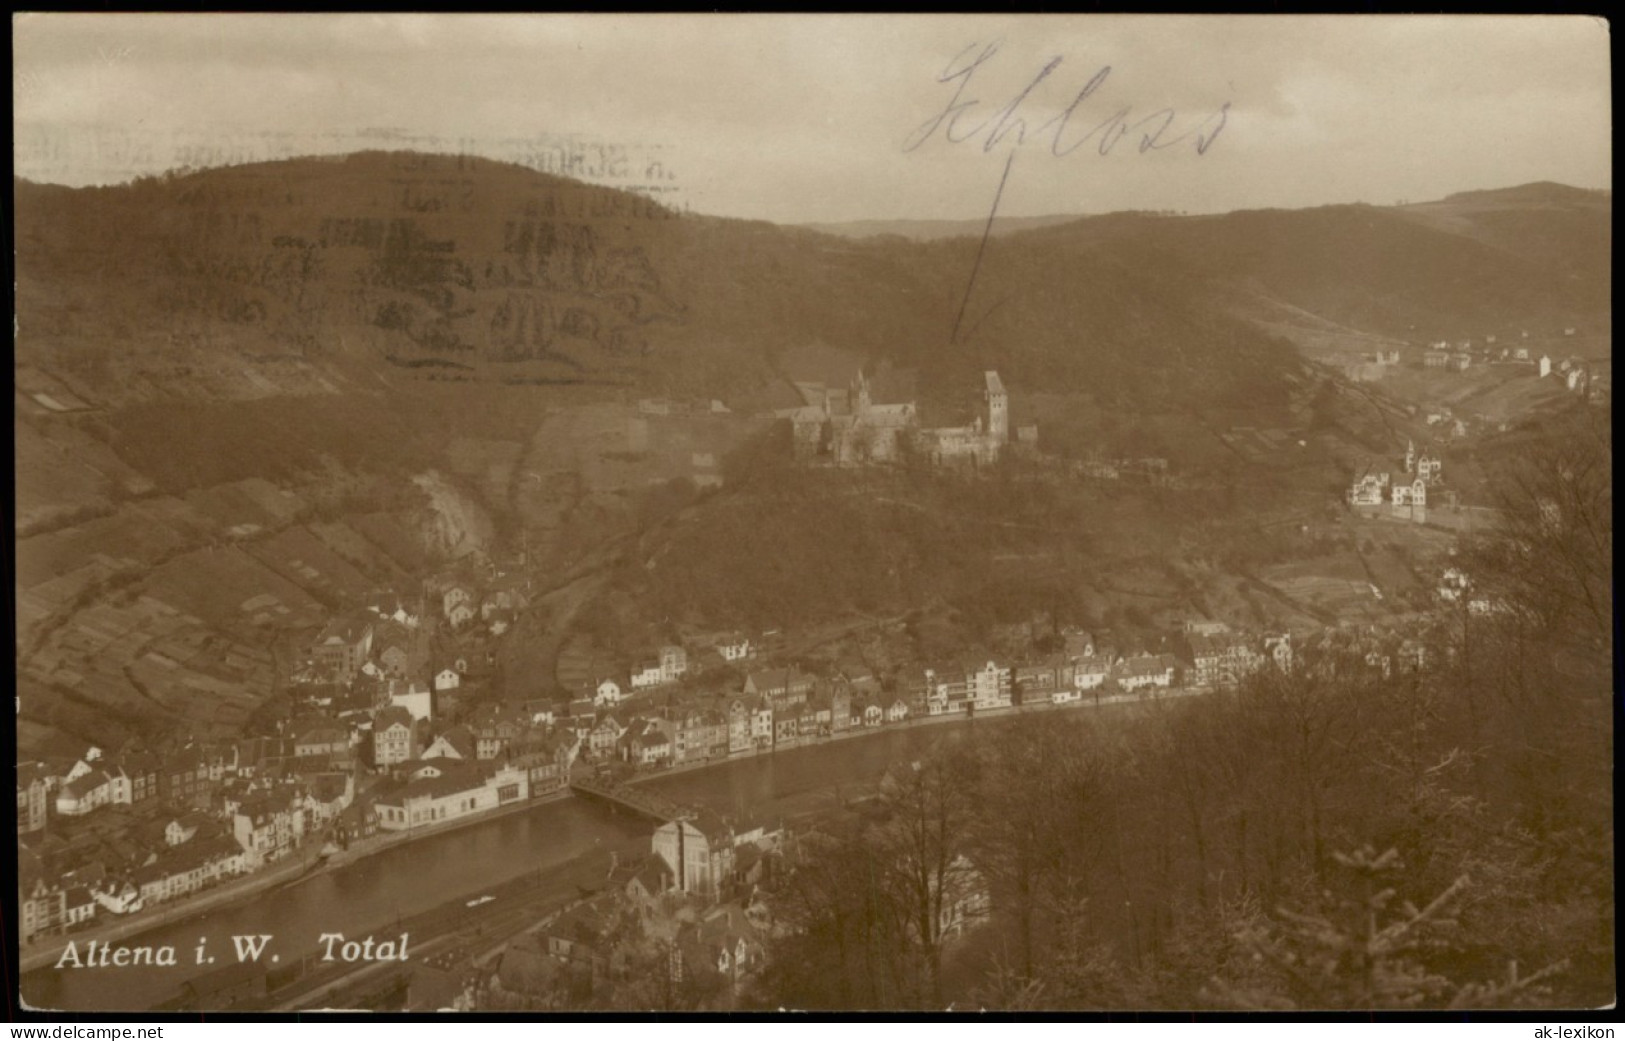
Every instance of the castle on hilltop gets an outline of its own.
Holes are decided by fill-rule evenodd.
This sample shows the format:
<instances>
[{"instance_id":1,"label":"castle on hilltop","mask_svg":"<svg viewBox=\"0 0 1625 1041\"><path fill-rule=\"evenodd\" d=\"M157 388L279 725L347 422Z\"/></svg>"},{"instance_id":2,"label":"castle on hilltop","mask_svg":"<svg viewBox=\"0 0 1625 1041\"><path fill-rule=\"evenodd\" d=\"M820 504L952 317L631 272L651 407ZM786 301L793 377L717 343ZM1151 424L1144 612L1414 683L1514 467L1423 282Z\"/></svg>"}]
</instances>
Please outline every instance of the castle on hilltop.
<instances>
[{"instance_id":1,"label":"castle on hilltop","mask_svg":"<svg viewBox=\"0 0 1625 1041\"><path fill-rule=\"evenodd\" d=\"M970 460L978 464L994 463L1009 440L1008 396L997 371L986 371L981 405L971 425L959 427L920 428L915 403L874 404L868 380L861 371L847 389L832 388L821 383L795 383L805 403L798 407L775 411L774 416L791 421L797 458L806 461L826 461L846 467L898 461L905 445L912 447L936 465Z\"/></svg>"}]
</instances>

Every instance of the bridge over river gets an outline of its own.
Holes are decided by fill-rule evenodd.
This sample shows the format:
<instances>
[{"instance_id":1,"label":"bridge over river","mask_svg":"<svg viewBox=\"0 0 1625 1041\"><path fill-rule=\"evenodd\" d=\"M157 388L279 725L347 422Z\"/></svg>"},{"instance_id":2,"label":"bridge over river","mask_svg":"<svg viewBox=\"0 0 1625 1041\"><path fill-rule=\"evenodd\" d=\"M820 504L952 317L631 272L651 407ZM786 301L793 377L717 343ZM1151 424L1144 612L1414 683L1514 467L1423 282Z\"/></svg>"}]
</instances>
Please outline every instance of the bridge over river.
<instances>
[{"instance_id":1,"label":"bridge over river","mask_svg":"<svg viewBox=\"0 0 1625 1041\"><path fill-rule=\"evenodd\" d=\"M695 811L690 807L679 804L652 791L633 787L621 782L603 779L573 781L569 787L576 795L606 803L617 809L625 810L662 823L693 816Z\"/></svg>"}]
</instances>

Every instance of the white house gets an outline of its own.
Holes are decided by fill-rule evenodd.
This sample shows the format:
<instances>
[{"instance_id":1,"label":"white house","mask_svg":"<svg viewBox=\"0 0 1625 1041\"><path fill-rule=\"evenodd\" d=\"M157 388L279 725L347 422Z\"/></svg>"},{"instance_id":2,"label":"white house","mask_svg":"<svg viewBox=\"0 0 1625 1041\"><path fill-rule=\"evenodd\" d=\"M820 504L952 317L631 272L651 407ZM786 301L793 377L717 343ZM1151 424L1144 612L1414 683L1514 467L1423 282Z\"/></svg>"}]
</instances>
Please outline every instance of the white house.
<instances>
[{"instance_id":1,"label":"white house","mask_svg":"<svg viewBox=\"0 0 1625 1041\"><path fill-rule=\"evenodd\" d=\"M114 802L115 786L113 776L101 769L92 769L62 784L56 797L56 812L63 816L77 816L86 814Z\"/></svg>"},{"instance_id":2,"label":"white house","mask_svg":"<svg viewBox=\"0 0 1625 1041\"><path fill-rule=\"evenodd\" d=\"M765 698L760 698L751 711L750 724L750 735L752 740L758 744L771 742L774 733L773 710L770 702Z\"/></svg>"},{"instance_id":3,"label":"white house","mask_svg":"<svg viewBox=\"0 0 1625 1041\"><path fill-rule=\"evenodd\" d=\"M1292 671L1293 653L1290 632L1282 632L1277 634L1267 634L1264 638L1264 647L1265 653L1275 664L1278 669L1283 672L1288 672Z\"/></svg>"},{"instance_id":4,"label":"white house","mask_svg":"<svg viewBox=\"0 0 1625 1041\"><path fill-rule=\"evenodd\" d=\"M469 605L469 612L468 617L472 617L472 606L473 594L469 587L459 583L451 585L442 595L442 602L443 614L457 624L453 616L454 609L463 605Z\"/></svg>"},{"instance_id":5,"label":"white house","mask_svg":"<svg viewBox=\"0 0 1625 1041\"><path fill-rule=\"evenodd\" d=\"M424 760L443 759L472 760L478 757L474 737L468 726L457 726L436 736L419 757Z\"/></svg>"},{"instance_id":6,"label":"white house","mask_svg":"<svg viewBox=\"0 0 1625 1041\"><path fill-rule=\"evenodd\" d=\"M470 767L445 771L436 776L421 777L376 800L379 828L388 831L405 831L467 816L526 799L530 790L527 771L503 764L495 768Z\"/></svg>"},{"instance_id":7,"label":"white house","mask_svg":"<svg viewBox=\"0 0 1625 1041\"><path fill-rule=\"evenodd\" d=\"M390 702L392 706L404 708L410 713L413 719L419 721L432 718L432 693L427 689L419 689L414 682L409 682L404 692L391 691Z\"/></svg>"},{"instance_id":8,"label":"white house","mask_svg":"<svg viewBox=\"0 0 1625 1041\"><path fill-rule=\"evenodd\" d=\"M1176 662L1171 654L1140 655L1122 660L1115 668L1115 677L1119 686L1127 692L1147 686L1169 687L1172 683Z\"/></svg>"},{"instance_id":9,"label":"white house","mask_svg":"<svg viewBox=\"0 0 1625 1041\"><path fill-rule=\"evenodd\" d=\"M1397 508L1426 505L1426 483L1419 477L1409 485L1403 484L1395 484L1392 488L1392 505Z\"/></svg>"},{"instance_id":10,"label":"white house","mask_svg":"<svg viewBox=\"0 0 1625 1041\"><path fill-rule=\"evenodd\" d=\"M1010 668L998 666L995 662L989 660L986 664L967 674L967 682L977 710L1011 706L1012 702L1012 673Z\"/></svg>"},{"instance_id":11,"label":"white house","mask_svg":"<svg viewBox=\"0 0 1625 1041\"><path fill-rule=\"evenodd\" d=\"M630 677L633 690L645 689L659 685L665 681L665 675L659 661L647 661L641 663L633 669Z\"/></svg>"},{"instance_id":12,"label":"white house","mask_svg":"<svg viewBox=\"0 0 1625 1041\"><path fill-rule=\"evenodd\" d=\"M684 648L678 645L668 645L661 648L659 654L659 668L664 682L674 682L686 673L688 666L687 654Z\"/></svg>"},{"instance_id":13,"label":"white house","mask_svg":"<svg viewBox=\"0 0 1625 1041\"><path fill-rule=\"evenodd\" d=\"M721 638L716 645L716 649L724 660L730 662L745 660L751 656L752 650L749 638L742 634L734 633Z\"/></svg>"},{"instance_id":14,"label":"white house","mask_svg":"<svg viewBox=\"0 0 1625 1041\"><path fill-rule=\"evenodd\" d=\"M732 831L721 819L710 813L703 812L694 816L668 822L655 830L651 843L652 852L661 859L674 878L675 888L686 893L714 894L727 880L733 868L734 852Z\"/></svg>"},{"instance_id":15,"label":"white house","mask_svg":"<svg viewBox=\"0 0 1625 1041\"><path fill-rule=\"evenodd\" d=\"M1103 656L1088 656L1074 660L1074 681L1079 691L1096 689L1104 685L1109 676L1111 663L1109 659Z\"/></svg>"},{"instance_id":16,"label":"white house","mask_svg":"<svg viewBox=\"0 0 1625 1041\"><path fill-rule=\"evenodd\" d=\"M451 668L445 668L434 676L433 683L435 690L447 690L456 689L460 686L461 676L457 671Z\"/></svg>"},{"instance_id":17,"label":"white house","mask_svg":"<svg viewBox=\"0 0 1625 1041\"><path fill-rule=\"evenodd\" d=\"M106 888L93 891L94 898L98 904L110 912L117 914L128 914L140 911L145 906L138 890L128 879L109 883Z\"/></svg>"},{"instance_id":18,"label":"white house","mask_svg":"<svg viewBox=\"0 0 1625 1041\"><path fill-rule=\"evenodd\" d=\"M1385 472L1379 473L1367 472L1358 477L1353 484L1349 493L1349 503L1354 506L1380 506L1384 500L1386 491L1389 485L1389 475Z\"/></svg>"},{"instance_id":19,"label":"white house","mask_svg":"<svg viewBox=\"0 0 1625 1041\"><path fill-rule=\"evenodd\" d=\"M622 701L624 696L620 685L613 680L607 678L599 681L596 688L593 702L596 707L614 706Z\"/></svg>"},{"instance_id":20,"label":"white house","mask_svg":"<svg viewBox=\"0 0 1625 1041\"><path fill-rule=\"evenodd\" d=\"M1465 573L1456 568L1452 567L1445 570L1436 592L1439 599L1448 602L1457 602L1470 585L1469 580Z\"/></svg>"},{"instance_id":21,"label":"white house","mask_svg":"<svg viewBox=\"0 0 1625 1041\"><path fill-rule=\"evenodd\" d=\"M587 734L588 751L596 758L606 756L613 752L621 738L626 732L627 728L623 726L611 715L604 715Z\"/></svg>"}]
</instances>

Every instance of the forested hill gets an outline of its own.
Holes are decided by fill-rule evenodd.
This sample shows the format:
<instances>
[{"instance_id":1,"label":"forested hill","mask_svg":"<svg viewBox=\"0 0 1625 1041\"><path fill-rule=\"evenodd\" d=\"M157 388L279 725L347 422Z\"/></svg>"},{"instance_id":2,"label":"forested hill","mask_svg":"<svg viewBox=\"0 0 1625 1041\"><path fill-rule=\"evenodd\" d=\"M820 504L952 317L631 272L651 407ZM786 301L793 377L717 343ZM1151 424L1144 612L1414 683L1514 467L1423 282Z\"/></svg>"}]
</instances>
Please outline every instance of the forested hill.
<instances>
[{"instance_id":1,"label":"forested hill","mask_svg":"<svg viewBox=\"0 0 1625 1041\"><path fill-rule=\"evenodd\" d=\"M1052 241L1120 257L1129 267L1148 271L1171 267L1188 278L1219 286L1238 304L1279 302L1359 331L1417 341L1477 337L1520 327L1549 333L1572 325L1600 331L1609 325L1611 282L1611 193L1542 183L1501 190L1461 193L1436 202L1389 207L1343 205L1301 210L1246 211L1214 216L1177 217L1125 214L1094 218L1030 233L1032 241Z\"/></svg>"},{"instance_id":2,"label":"forested hill","mask_svg":"<svg viewBox=\"0 0 1625 1041\"><path fill-rule=\"evenodd\" d=\"M1547 184L1402 207L1346 206L1191 217L1128 214L1089 218L999 236L990 243L969 301L963 300L978 245L976 238L853 240L799 228L679 214L641 197L491 161L408 152L251 164L86 190L16 182L19 360L45 368L93 404L184 397L320 392L399 376L615 384L655 393L743 394L774 381L782 353L822 345L925 372L924 395L957 396L980 369L998 367L1013 385L1088 392L1107 403L1144 408L1270 401L1296 363L1288 347L1239 320L1257 303L1283 303L1356 329L1415 338L1510 321L1541 326L1607 322L1611 196Z\"/></svg>"},{"instance_id":3,"label":"forested hill","mask_svg":"<svg viewBox=\"0 0 1625 1041\"><path fill-rule=\"evenodd\" d=\"M1016 385L1085 390L1129 405L1259 396L1294 364L1289 348L1220 313L1200 279L1169 280L1169 265L1122 251L1094 249L1070 237L1002 240L989 250L957 340L952 336L977 246L972 240L855 242L802 229L674 213L638 196L483 160L401 153L367 153L334 160L306 159L224 168L106 188L75 190L17 182L20 361L46 369L94 405L155 398L308 393L403 376L618 384L646 391L726 397L771 383L782 352L822 346L926 370L925 396L997 366Z\"/></svg>"}]
</instances>

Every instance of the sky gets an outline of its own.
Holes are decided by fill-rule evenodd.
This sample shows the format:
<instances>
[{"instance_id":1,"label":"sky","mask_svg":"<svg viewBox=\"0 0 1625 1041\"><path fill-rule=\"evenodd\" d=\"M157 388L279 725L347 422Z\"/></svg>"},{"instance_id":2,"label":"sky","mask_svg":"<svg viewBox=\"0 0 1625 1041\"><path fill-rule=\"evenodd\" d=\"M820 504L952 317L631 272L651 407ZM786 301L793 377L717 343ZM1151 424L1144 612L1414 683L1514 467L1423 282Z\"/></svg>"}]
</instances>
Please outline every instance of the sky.
<instances>
[{"instance_id":1,"label":"sky","mask_svg":"<svg viewBox=\"0 0 1625 1041\"><path fill-rule=\"evenodd\" d=\"M1001 216L1098 213L1131 209L1197 212L1428 200L1463 191L1549 180L1592 189L1611 185L1611 110L1607 23L1583 16L532 15L28 14L14 16L14 135L18 176L71 185L117 183L167 170L383 147L479 154L642 192L700 213L789 223L885 219L985 219L995 200Z\"/></svg>"}]
</instances>

